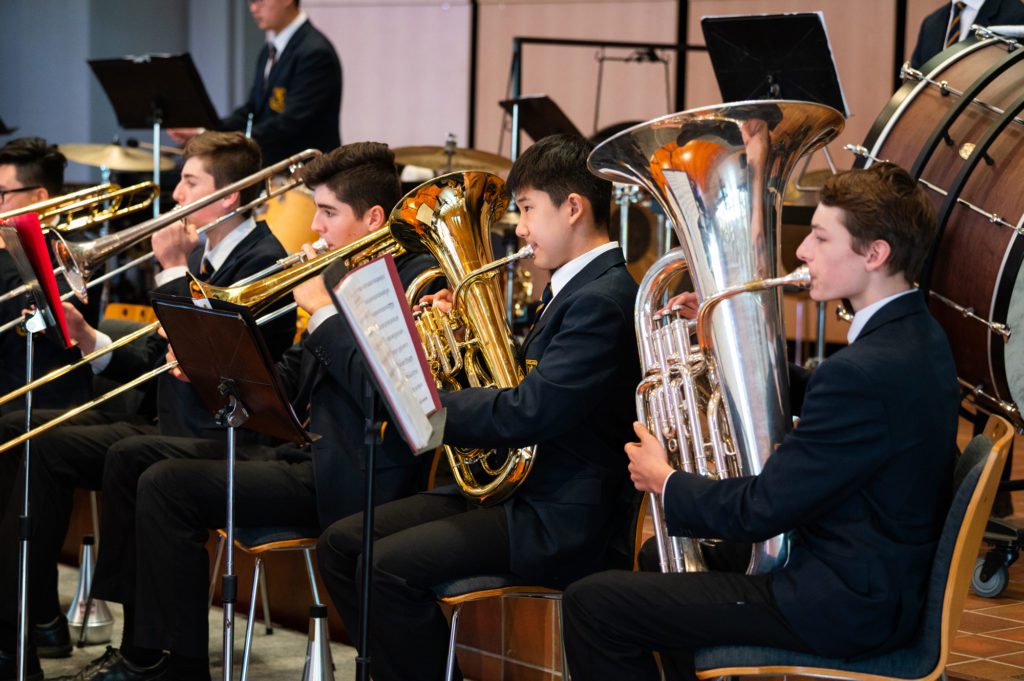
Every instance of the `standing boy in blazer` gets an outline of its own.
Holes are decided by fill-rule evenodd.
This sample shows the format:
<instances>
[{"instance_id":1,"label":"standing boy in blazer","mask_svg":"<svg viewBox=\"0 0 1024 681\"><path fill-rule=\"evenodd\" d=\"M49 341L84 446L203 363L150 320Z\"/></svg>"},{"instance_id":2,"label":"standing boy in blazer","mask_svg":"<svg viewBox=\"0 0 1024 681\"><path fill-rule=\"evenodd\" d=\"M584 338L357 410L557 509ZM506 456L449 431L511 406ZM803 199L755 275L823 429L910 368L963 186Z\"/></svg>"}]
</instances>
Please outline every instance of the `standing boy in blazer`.
<instances>
[{"instance_id":1,"label":"standing boy in blazer","mask_svg":"<svg viewBox=\"0 0 1024 681\"><path fill-rule=\"evenodd\" d=\"M553 270L552 295L525 341L521 351L528 373L518 386L504 389L470 388L440 396L448 417L443 440L448 444L483 448L537 445L535 462L526 480L507 502L479 509L452 487L382 505L376 512L370 647L374 680L443 679L448 625L434 598L433 586L470 575L510 572L531 582L558 588L611 562L613 537L627 476L621 447L628 437L639 370L633 322L633 306L637 288L626 268L620 248L607 237L611 185L588 172L585 162L592 146L580 137L557 135L538 141L517 160L507 182L522 213L516 233L534 248L536 265ZM322 536L317 550L322 577L352 639L358 638L362 515L335 522ZM443 308L451 297L445 291L432 299Z\"/></svg>"},{"instance_id":2,"label":"standing boy in blazer","mask_svg":"<svg viewBox=\"0 0 1024 681\"><path fill-rule=\"evenodd\" d=\"M670 574L605 572L584 579L567 588L563 600L566 652L573 679L658 679L652 650L661 651L669 678L694 679L693 650L704 646L730 644L778 647L837 657L879 654L903 646L917 629L930 567L949 500L959 396L952 356L944 333L928 313L923 297L913 286L936 233L934 212L923 190L907 172L886 162L864 170L853 170L827 179L808 235L796 252L811 270L811 298L821 301L848 298L856 314L847 336L851 344L833 355L792 392L803 397L799 423L770 457L759 476L714 481L670 468L663 446L638 423L634 426L640 442L627 445L631 476L638 489L663 495L670 534L754 542L788 531L794 539L787 564L766 575L719 572Z\"/></svg>"},{"instance_id":3,"label":"standing boy in blazer","mask_svg":"<svg viewBox=\"0 0 1024 681\"><path fill-rule=\"evenodd\" d=\"M247 4L259 28L267 33L267 42L260 51L255 68L254 78L247 101L220 122L220 130L245 131L252 115L252 137L261 145L265 165L270 165L307 148L330 150L340 146L339 126L342 91L342 72L339 59L331 42L313 26L299 6L299 0L252 0ZM172 138L182 144L199 130L194 128L168 129Z\"/></svg>"}]
</instances>

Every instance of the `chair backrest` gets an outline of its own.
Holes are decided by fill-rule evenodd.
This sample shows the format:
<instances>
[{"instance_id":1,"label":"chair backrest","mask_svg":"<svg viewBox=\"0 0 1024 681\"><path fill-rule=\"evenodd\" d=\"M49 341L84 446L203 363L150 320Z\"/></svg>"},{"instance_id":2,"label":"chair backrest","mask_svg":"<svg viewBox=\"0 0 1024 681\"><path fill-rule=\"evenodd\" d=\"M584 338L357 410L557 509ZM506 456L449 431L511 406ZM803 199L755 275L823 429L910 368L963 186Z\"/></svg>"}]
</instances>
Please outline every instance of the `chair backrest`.
<instances>
[{"instance_id":1,"label":"chair backrest","mask_svg":"<svg viewBox=\"0 0 1024 681\"><path fill-rule=\"evenodd\" d=\"M978 435L966 446L957 463L957 477L962 476L954 491L954 496L943 527L932 568L921 625L914 641L908 647L914 651L913 657L922 661L935 660L941 670L947 660L951 642L959 623L981 540L997 490L1001 472L1006 460L1013 433L1011 426L1004 418L993 416L986 431L992 436Z\"/></svg>"}]
</instances>

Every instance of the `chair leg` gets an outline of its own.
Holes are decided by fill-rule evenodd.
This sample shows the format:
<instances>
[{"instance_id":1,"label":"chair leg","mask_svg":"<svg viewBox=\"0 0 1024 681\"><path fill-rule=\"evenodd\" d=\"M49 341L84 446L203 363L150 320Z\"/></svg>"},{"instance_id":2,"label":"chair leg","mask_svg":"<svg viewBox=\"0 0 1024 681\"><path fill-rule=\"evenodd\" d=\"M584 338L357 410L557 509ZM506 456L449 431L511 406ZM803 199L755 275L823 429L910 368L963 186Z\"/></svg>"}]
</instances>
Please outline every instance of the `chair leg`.
<instances>
[{"instance_id":1,"label":"chair leg","mask_svg":"<svg viewBox=\"0 0 1024 681\"><path fill-rule=\"evenodd\" d=\"M563 635L564 627L564 622L562 618L562 602L560 598L555 601L556 605L556 614L559 624L559 638L561 661L562 677L563 681L571 681L571 678L568 667Z\"/></svg>"},{"instance_id":2,"label":"chair leg","mask_svg":"<svg viewBox=\"0 0 1024 681\"><path fill-rule=\"evenodd\" d=\"M208 599L208 609L212 607L212 603L216 588L217 581L220 575L220 566L224 551L225 537L218 534L218 543L214 561L211 572Z\"/></svg>"},{"instance_id":3,"label":"chair leg","mask_svg":"<svg viewBox=\"0 0 1024 681\"><path fill-rule=\"evenodd\" d=\"M241 672L239 681L246 681L250 656L254 624L255 609L259 586L261 582L263 562L261 555L257 555L254 567L253 583L251 593L242 655Z\"/></svg>"},{"instance_id":4,"label":"chair leg","mask_svg":"<svg viewBox=\"0 0 1024 681\"><path fill-rule=\"evenodd\" d=\"M323 604L320 599L316 582L312 559L312 549L306 548L304 551L308 577L309 579L314 604L317 605Z\"/></svg>"},{"instance_id":5,"label":"chair leg","mask_svg":"<svg viewBox=\"0 0 1024 681\"><path fill-rule=\"evenodd\" d=\"M461 604L456 604L453 609L450 628L450 636L447 659L446 672L445 681L453 681L454 669L456 661L455 649L457 636L458 620L461 609Z\"/></svg>"},{"instance_id":6,"label":"chair leg","mask_svg":"<svg viewBox=\"0 0 1024 681\"><path fill-rule=\"evenodd\" d=\"M267 585L266 569L264 568L259 575L259 582L262 601L262 605L265 627L265 631L266 635L273 635L273 628L269 612L269 599Z\"/></svg>"}]
</instances>

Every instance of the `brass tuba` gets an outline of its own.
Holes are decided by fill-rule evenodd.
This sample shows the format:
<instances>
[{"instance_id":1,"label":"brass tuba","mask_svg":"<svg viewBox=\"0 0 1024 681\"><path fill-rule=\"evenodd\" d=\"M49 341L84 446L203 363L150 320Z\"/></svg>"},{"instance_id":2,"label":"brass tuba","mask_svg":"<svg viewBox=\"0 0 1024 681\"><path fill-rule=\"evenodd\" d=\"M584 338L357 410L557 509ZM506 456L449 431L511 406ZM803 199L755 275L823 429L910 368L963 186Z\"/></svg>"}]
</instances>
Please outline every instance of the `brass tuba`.
<instances>
[{"instance_id":1,"label":"brass tuba","mask_svg":"<svg viewBox=\"0 0 1024 681\"><path fill-rule=\"evenodd\" d=\"M844 127L843 115L828 106L794 101L753 101L728 104L670 115L623 131L595 148L587 162L593 172L609 180L644 186L672 219L682 248L662 257L643 278L638 296L635 322L644 377L637 391L638 418L662 441L677 468L717 478L758 475L768 457L791 427L788 376L780 285L807 282L806 272L778 278L778 226L786 182L798 159L832 140ZM652 513L663 571L705 570L697 541L667 536L660 495L651 495ZM658 314L687 266L700 302L697 320L685 320L675 314ZM784 534L754 545L747 573L766 573L785 562L788 549Z\"/></svg>"},{"instance_id":2,"label":"brass tuba","mask_svg":"<svg viewBox=\"0 0 1024 681\"><path fill-rule=\"evenodd\" d=\"M460 389L460 379L472 387L515 387L524 375L504 308L502 291L492 276L502 264L533 254L528 248L497 263L493 262L489 231L502 219L509 201L503 180L486 172L457 172L443 175L419 186L402 199L389 218L394 239L411 252L429 251L437 260L444 275L454 287L453 308L448 316L430 305L416 314L416 322L430 367L438 386L453 390ZM487 505L497 503L509 497L526 477L533 462L534 446L508 450L468 450L446 445L445 449L459 488L466 496ZM465 329L465 337L459 341L457 329Z\"/></svg>"}]
</instances>

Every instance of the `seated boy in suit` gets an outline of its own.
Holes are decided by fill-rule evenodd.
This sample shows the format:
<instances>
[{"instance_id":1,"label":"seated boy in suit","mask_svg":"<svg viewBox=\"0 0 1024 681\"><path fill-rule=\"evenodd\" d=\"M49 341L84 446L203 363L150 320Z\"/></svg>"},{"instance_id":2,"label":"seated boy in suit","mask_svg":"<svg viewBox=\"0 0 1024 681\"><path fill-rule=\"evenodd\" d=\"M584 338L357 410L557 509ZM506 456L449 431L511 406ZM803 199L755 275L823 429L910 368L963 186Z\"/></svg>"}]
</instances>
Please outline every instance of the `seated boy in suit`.
<instances>
[{"instance_id":1,"label":"seated boy in suit","mask_svg":"<svg viewBox=\"0 0 1024 681\"><path fill-rule=\"evenodd\" d=\"M93 408L32 440L30 505L33 528L29 568L29 623L36 625L32 638L40 645L70 654L71 647L57 592L57 558L67 532L75 488L100 490L107 449L122 439L134 435L208 437L223 443L224 433L195 391L165 374L156 379L156 424L150 407L131 414ZM154 251L164 268L157 291L186 295L185 269L218 285L228 285L274 264L287 254L266 224L236 210L257 196L259 185L231 193L188 216L185 224L173 224L154 235ZM173 194L179 204L188 204L260 170L260 147L239 133L207 132L192 139L186 147L182 177ZM0 529L0 681L13 677L18 572L17 528L24 495L19 492L10 498ZM123 347L94 361L93 371L122 381L134 378L164 362L166 340L154 332L143 341L143 348ZM69 331L84 355L111 341L92 327L75 308L65 302ZM268 344L278 356L294 336L294 315L286 315L264 330ZM24 412L13 412L0 421L6 441L23 430ZM206 233L205 246L196 235L196 228L227 215L226 219ZM41 423L64 411L33 411L33 421ZM34 672L39 669L34 650L27 666ZM104 535L104 546L119 540L118 535Z\"/></svg>"},{"instance_id":2,"label":"seated boy in suit","mask_svg":"<svg viewBox=\"0 0 1024 681\"><path fill-rule=\"evenodd\" d=\"M479 574L512 573L530 582L558 588L608 563L619 500L626 483L625 457L621 453L633 414L633 394L639 377L632 309L637 287L627 270L618 244L609 241L610 184L589 173L585 163L592 146L580 137L555 135L535 143L516 161L507 182L522 213L516 233L534 248L536 265L552 270L552 295L520 350L528 372L518 386L504 389L469 388L440 395L448 416L443 440L448 444L481 448L537 446L533 467L514 495L503 503L479 509L453 486L379 506L374 520L373 587L369 637L374 680L441 679L444 675L448 625L433 596L433 587L450 580ZM356 515L337 522L322 535L317 552L321 575L353 641L358 638L362 516ZM449 292L429 298L443 308L452 300Z\"/></svg>"},{"instance_id":3,"label":"seated boy in suit","mask_svg":"<svg viewBox=\"0 0 1024 681\"><path fill-rule=\"evenodd\" d=\"M104 475L103 535L129 538L114 544L105 542L98 559L92 592L98 597L123 603L135 626L125 637L120 658L113 656L97 679L209 679L207 590L209 572L206 546L207 530L225 526L226 469L222 461L198 460L214 458L207 450L224 451L225 441L142 437L126 438L110 449ZM320 436L311 446L285 445L243 448L249 460L235 462L235 521L238 527L285 526L309 527L312 533L364 507L365 423L363 388L366 367L350 329L335 308L323 279L337 279L329 269L325 277L313 276L293 290L296 302L311 315L306 331L275 366L299 420L308 419L308 431ZM400 185L392 151L383 143L365 142L345 145L306 164L304 180L313 191L317 210L312 226L332 249L345 246L382 228L399 195ZM375 459L376 499L388 501L422 490L430 460L413 456L395 428L388 428ZM405 254L394 259L403 286L437 263L429 254ZM308 257L316 255L308 244L303 247Z\"/></svg>"},{"instance_id":4,"label":"seated boy in suit","mask_svg":"<svg viewBox=\"0 0 1024 681\"><path fill-rule=\"evenodd\" d=\"M936 235L935 214L923 190L907 172L889 163L878 163L868 169L847 171L826 180L809 234L796 251L811 272L811 298L821 301L848 298L856 313L847 336L851 344L830 357L801 385L792 386L800 421L771 456L758 476L715 481L670 468L663 446L638 423L633 426L641 442L627 445L631 476L638 489L663 495L670 534L754 543L787 531L793 538L789 561L769 574L753 575L717 571L679 574L604 572L572 584L564 594L565 643L573 679L659 679L652 651L660 651L668 678L694 679L693 649L722 644L771 646L837 657L879 654L904 645L917 629L930 567L949 501L959 394L952 356L944 333L928 313L923 296L913 286Z\"/></svg>"}]
</instances>

